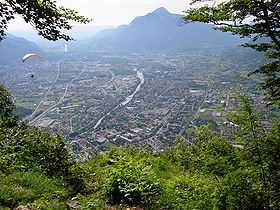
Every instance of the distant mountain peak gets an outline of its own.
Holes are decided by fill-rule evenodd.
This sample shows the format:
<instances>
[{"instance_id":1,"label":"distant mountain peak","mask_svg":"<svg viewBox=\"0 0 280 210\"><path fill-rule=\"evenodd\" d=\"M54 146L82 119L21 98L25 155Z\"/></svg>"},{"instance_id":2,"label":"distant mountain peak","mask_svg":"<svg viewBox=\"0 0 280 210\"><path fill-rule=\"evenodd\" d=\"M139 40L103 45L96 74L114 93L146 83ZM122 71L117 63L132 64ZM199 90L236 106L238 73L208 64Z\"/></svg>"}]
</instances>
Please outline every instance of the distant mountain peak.
<instances>
[{"instance_id":1,"label":"distant mountain peak","mask_svg":"<svg viewBox=\"0 0 280 210\"><path fill-rule=\"evenodd\" d=\"M152 12L152 14L164 15L169 14L171 13L164 7L161 7L157 9Z\"/></svg>"},{"instance_id":2,"label":"distant mountain peak","mask_svg":"<svg viewBox=\"0 0 280 210\"><path fill-rule=\"evenodd\" d=\"M238 44L229 34L227 34L213 30L211 25L200 23L184 24L183 15L171 13L165 7L160 7L154 11L145 15L136 17L130 24L99 34L99 37L92 39L93 46L92 49L96 49L122 51L136 52L159 51L188 51L194 49L211 49L219 46L223 47L227 45ZM86 49L88 46L84 45Z\"/></svg>"}]
</instances>

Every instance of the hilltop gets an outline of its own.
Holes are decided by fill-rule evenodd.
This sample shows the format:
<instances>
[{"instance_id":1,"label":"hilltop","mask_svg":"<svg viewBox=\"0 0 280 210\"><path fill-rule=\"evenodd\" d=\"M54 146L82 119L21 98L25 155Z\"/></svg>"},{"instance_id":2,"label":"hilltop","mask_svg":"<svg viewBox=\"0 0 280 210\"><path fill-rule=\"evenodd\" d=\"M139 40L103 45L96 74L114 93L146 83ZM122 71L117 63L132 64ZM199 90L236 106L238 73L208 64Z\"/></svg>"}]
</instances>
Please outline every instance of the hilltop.
<instances>
[{"instance_id":1,"label":"hilltop","mask_svg":"<svg viewBox=\"0 0 280 210\"><path fill-rule=\"evenodd\" d=\"M98 33L90 39L84 42L80 49L85 50L120 51L142 52L165 51L182 51L198 49L206 49L210 48L214 49L219 48L223 48L235 46L240 43L239 39L233 37L229 34L221 33L212 29L211 25L194 22L185 22L182 15L174 14L162 7L146 15L137 17L129 24L120 26L114 29L105 30Z\"/></svg>"}]
</instances>

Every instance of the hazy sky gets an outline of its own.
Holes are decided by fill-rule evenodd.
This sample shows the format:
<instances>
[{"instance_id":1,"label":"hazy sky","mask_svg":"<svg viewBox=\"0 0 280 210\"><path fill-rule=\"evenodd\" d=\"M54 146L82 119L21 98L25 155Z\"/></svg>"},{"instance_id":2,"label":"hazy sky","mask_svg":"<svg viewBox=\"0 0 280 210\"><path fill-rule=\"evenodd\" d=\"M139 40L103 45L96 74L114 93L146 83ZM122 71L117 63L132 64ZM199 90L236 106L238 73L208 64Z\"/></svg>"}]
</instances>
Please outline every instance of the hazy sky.
<instances>
[{"instance_id":1,"label":"hazy sky","mask_svg":"<svg viewBox=\"0 0 280 210\"><path fill-rule=\"evenodd\" d=\"M58 3L62 5L79 11L81 14L94 19L94 21L90 24L96 25L115 26L123 24L128 24L134 17L143 15L156 9L160 7L166 7L170 12L177 13L181 13L187 8L189 0L57 0ZM10 24L9 29L11 31L23 29L27 27L25 23L18 18Z\"/></svg>"}]
</instances>

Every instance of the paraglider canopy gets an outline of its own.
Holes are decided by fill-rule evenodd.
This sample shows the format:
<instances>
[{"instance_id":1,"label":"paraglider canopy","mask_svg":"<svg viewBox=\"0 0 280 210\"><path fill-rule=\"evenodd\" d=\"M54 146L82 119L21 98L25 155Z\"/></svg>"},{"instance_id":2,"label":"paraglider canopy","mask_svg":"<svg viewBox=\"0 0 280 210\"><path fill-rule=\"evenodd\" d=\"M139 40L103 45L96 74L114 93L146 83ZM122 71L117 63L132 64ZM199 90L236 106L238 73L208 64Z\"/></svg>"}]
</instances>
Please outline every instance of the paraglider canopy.
<instances>
[{"instance_id":1,"label":"paraglider canopy","mask_svg":"<svg viewBox=\"0 0 280 210\"><path fill-rule=\"evenodd\" d=\"M33 58L37 59L41 59L42 57L39 55L35 53L27 53L29 54L25 54L22 58L22 61L23 63L28 60Z\"/></svg>"}]
</instances>

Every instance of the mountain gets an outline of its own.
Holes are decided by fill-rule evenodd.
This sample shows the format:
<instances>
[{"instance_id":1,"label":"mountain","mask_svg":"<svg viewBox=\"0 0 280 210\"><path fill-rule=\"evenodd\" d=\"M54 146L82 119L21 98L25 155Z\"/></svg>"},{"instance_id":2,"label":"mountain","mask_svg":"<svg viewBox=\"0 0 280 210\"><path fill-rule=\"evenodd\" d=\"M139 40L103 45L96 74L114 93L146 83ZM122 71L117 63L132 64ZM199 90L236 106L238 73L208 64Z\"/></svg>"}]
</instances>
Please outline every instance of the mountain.
<instances>
[{"instance_id":1,"label":"mountain","mask_svg":"<svg viewBox=\"0 0 280 210\"><path fill-rule=\"evenodd\" d=\"M9 64L17 62L19 62L24 54L31 52L41 52L41 49L34 43L23 38L17 37L10 34L8 34L8 35L5 39L0 42L0 64Z\"/></svg>"},{"instance_id":2,"label":"mountain","mask_svg":"<svg viewBox=\"0 0 280 210\"><path fill-rule=\"evenodd\" d=\"M178 50L212 48L233 46L239 43L241 39L233 37L233 36L227 33L223 33L219 31L213 30L211 25L201 23L187 22L182 19L183 15L173 14L162 7L144 16L137 17L128 25L122 25L115 29L105 30L101 32L83 44L81 48L84 50L106 50L129 51L145 51Z\"/></svg>"},{"instance_id":3,"label":"mountain","mask_svg":"<svg viewBox=\"0 0 280 210\"><path fill-rule=\"evenodd\" d=\"M28 40L34 42L41 48L45 51L51 51L60 52L64 51L64 47L66 43L64 40L55 41L49 41L38 35L38 32L32 28L28 28L24 29L11 31L11 33L17 36L23 37ZM99 32L113 27L109 26L105 26L87 25L78 25L73 27L74 28L69 31L64 32L68 34L76 40L79 41L90 38ZM74 45L75 41L71 42L68 42L67 45L69 46Z\"/></svg>"}]
</instances>

